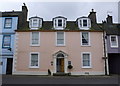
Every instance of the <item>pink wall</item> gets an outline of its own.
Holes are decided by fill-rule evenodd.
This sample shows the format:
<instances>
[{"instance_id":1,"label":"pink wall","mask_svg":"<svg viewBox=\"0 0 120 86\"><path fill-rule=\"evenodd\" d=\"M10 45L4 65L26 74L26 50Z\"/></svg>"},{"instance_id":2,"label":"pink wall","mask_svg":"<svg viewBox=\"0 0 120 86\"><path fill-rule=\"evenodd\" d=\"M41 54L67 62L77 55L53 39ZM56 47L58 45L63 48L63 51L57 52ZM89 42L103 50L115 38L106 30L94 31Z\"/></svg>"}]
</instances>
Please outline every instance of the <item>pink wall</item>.
<instances>
[{"instance_id":1,"label":"pink wall","mask_svg":"<svg viewBox=\"0 0 120 86\"><path fill-rule=\"evenodd\" d=\"M30 32L16 32L18 33L18 37L17 58L16 71L47 71L49 69L54 70L54 67L50 65L51 61L53 61L53 57L52 54L53 54L59 51L59 50L63 51L69 55L67 58L69 62L70 61L71 61L73 66L74 67L72 71L74 72L91 71L104 71L104 60L102 59L103 55L103 49L102 36L102 32L90 32L90 36L91 46L87 47L85 47L81 46L80 37L80 32L65 32L65 45L67 46L61 47L56 46L56 43L55 32L40 32L40 46L35 47L31 47L30 44ZM81 65L81 52L91 52L92 62L92 68L88 69L83 69ZM29 64L30 52L40 52L40 68L36 69L29 68Z\"/></svg>"}]
</instances>

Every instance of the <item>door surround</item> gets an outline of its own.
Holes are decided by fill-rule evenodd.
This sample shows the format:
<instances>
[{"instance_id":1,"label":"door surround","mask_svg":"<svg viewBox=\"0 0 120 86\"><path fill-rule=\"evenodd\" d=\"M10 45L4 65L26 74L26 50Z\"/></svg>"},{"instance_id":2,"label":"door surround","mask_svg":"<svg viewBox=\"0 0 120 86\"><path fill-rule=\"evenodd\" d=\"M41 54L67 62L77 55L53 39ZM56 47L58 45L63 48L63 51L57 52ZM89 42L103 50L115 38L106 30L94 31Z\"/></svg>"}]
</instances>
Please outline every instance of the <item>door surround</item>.
<instances>
[{"instance_id":1,"label":"door surround","mask_svg":"<svg viewBox=\"0 0 120 86\"><path fill-rule=\"evenodd\" d=\"M57 73L57 59L59 58L63 58L64 60L64 73L68 73L67 69L68 63L68 59L67 61L68 54L67 54L64 52L60 50L60 51L57 52L53 54L53 58L54 58L53 64L54 68L53 73Z\"/></svg>"}]
</instances>

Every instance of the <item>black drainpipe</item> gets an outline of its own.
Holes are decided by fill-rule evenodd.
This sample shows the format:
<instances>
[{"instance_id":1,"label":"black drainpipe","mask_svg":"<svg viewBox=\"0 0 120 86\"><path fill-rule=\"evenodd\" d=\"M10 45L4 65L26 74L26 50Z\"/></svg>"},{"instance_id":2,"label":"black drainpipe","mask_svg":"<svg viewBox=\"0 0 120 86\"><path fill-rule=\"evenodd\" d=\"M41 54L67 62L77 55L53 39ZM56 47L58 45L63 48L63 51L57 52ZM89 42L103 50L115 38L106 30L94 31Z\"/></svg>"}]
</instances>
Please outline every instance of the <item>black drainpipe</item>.
<instances>
[{"instance_id":1,"label":"black drainpipe","mask_svg":"<svg viewBox=\"0 0 120 86\"><path fill-rule=\"evenodd\" d=\"M106 49L106 44L105 39L106 41L107 37L105 34L107 32L103 31L103 36L104 48L104 57L103 57L105 65L105 75L109 75L107 73L107 62Z\"/></svg>"}]
</instances>

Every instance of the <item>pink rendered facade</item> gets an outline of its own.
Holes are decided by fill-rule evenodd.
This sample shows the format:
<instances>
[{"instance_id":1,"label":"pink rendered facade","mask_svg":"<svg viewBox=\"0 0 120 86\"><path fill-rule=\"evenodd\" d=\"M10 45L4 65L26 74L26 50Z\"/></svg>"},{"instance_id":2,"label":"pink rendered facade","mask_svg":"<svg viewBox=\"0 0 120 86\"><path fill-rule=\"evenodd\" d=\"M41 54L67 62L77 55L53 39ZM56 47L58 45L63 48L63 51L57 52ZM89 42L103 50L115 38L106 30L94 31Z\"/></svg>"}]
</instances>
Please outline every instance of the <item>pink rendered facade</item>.
<instances>
[{"instance_id":1,"label":"pink rendered facade","mask_svg":"<svg viewBox=\"0 0 120 86\"><path fill-rule=\"evenodd\" d=\"M65 45L63 46L57 46L56 43L56 35L57 31L36 31L39 32L39 45L37 46L31 46L31 33L34 31L30 30L32 31L16 31L16 36L15 53L13 63L13 74L22 75L48 75L48 68L51 72L51 74L57 73L57 64L58 66L57 59L58 57L56 56L60 53L61 53L65 56L63 58L62 56L63 62L62 69L63 71L61 72L67 73L71 72L71 75L103 75L105 74L104 65L104 59L101 58L104 57L104 53L103 36L103 32L99 31L89 31L85 30L90 33L89 34L90 45L88 46L82 46L81 43L81 32L84 32L82 31L66 31L62 30L63 33L64 31L64 39ZM39 66L36 68L31 68L30 65L30 54L32 53L38 53L38 62ZM82 57L83 53L89 53L90 57L90 66L88 67L83 67L83 61ZM67 68L70 60L71 64L73 67L71 70Z\"/></svg>"}]
</instances>

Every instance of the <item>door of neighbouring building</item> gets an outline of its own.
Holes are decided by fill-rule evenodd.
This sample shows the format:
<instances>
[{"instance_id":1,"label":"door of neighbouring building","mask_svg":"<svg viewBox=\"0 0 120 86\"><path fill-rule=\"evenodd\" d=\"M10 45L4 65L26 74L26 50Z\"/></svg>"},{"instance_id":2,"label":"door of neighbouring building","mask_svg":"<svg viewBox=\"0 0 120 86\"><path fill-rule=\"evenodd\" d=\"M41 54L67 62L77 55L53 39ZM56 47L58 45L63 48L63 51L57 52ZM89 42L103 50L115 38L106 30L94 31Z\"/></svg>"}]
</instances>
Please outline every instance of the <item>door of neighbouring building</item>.
<instances>
[{"instance_id":1,"label":"door of neighbouring building","mask_svg":"<svg viewBox=\"0 0 120 86\"><path fill-rule=\"evenodd\" d=\"M7 58L7 65L6 74L12 74L12 68L13 58Z\"/></svg>"},{"instance_id":2,"label":"door of neighbouring building","mask_svg":"<svg viewBox=\"0 0 120 86\"><path fill-rule=\"evenodd\" d=\"M2 63L2 58L0 56L0 74L2 74L2 67L3 61Z\"/></svg>"},{"instance_id":3,"label":"door of neighbouring building","mask_svg":"<svg viewBox=\"0 0 120 86\"><path fill-rule=\"evenodd\" d=\"M64 58L57 58L57 72L64 72Z\"/></svg>"},{"instance_id":4,"label":"door of neighbouring building","mask_svg":"<svg viewBox=\"0 0 120 86\"><path fill-rule=\"evenodd\" d=\"M109 66L109 70L110 74L119 74L120 76L120 64L119 66L120 62L120 54L108 54L109 60L108 58Z\"/></svg>"}]
</instances>

